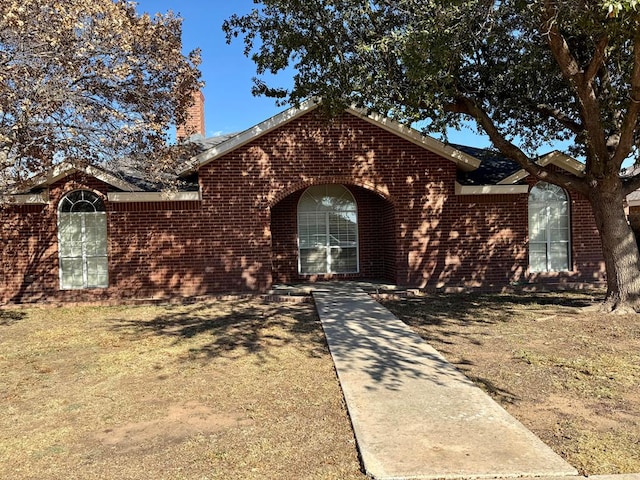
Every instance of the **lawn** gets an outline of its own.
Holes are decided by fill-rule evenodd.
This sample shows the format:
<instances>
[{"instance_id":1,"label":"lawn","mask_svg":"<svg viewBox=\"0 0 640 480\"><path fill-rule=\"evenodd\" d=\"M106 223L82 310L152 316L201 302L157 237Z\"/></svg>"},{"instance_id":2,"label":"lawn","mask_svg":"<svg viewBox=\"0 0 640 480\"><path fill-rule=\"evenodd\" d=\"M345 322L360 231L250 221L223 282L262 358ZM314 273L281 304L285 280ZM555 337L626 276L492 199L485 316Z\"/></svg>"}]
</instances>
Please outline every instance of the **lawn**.
<instances>
[{"instance_id":1,"label":"lawn","mask_svg":"<svg viewBox=\"0 0 640 480\"><path fill-rule=\"evenodd\" d=\"M25 479L293 479L363 480L351 427L320 324L311 303L266 303L256 298L213 301L180 306L146 306L0 309L0 478ZM593 307L600 298L587 293L499 295L429 295L382 302L583 474L640 473L640 320L635 316L601 316Z\"/></svg>"},{"instance_id":2,"label":"lawn","mask_svg":"<svg viewBox=\"0 0 640 480\"><path fill-rule=\"evenodd\" d=\"M176 306L97 307L0 309L0 478L25 479L266 479L366 479L360 470L354 439L328 349L312 304L266 304L255 298Z\"/></svg>"},{"instance_id":3,"label":"lawn","mask_svg":"<svg viewBox=\"0 0 640 480\"><path fill-rule=\"evenodd\" d=\"M482 295L429 295L422 297L383 301L383 303L546 443L583 474L640 473L640 316L601 315L596 308L602 297L593 293L564 293L554 294Z\"/></svg>"}]
</instances>

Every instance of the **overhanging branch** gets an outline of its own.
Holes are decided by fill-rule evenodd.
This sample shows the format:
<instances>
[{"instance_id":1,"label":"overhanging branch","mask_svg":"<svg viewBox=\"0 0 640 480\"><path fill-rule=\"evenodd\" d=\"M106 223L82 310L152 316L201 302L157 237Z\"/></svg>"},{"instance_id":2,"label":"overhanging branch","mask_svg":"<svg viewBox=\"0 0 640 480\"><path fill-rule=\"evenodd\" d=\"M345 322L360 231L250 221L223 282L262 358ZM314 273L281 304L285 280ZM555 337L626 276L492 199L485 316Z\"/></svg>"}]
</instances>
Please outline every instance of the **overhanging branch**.
<instances>
[{"instance_id":1,"label":"overhanging branch","mask_svg":"<svg viewBox=\"0 0 640 480\"><path fill-rule=\"evenodd\" d=\"M631 84L629 104L626 115L624 116L620 132L620 139L612 159L617 170L619 170L623 162L629 155L634 145L635 134L638 127L638 120L640 112L640 32L636 31L634 42L634 47L633 68L631 78Z\"/></svg>"},{"instance_id":2,"label":"overhanging branch","mask_svg":"<svg viewBox=\"0 0 640 480\"><path fill-rule=\"evenodd\" d=\"M583 126L581 123L577 122L560 110L549 105L543 104L536 104L532 106L540 113L547 116L547 117L552 118L568 129L572 132L577 135L583 132Z\"/></svg>"},{"instance_id":3,"label":"overhanging branch","mask_svg":"<svg viewBox=\"0 0 640 480\"><path fill-rule=\"evenodd\" d=\"M560 186L566 188L575 190L587 196L589 190L586 181L581 178L568 174L561 173L545 167L538 164L521 150L518 146L508 140L500 131L489 115L471 99L466 97L459 97L456 103L446 107L447 110L454 113L466 114L474 118L487 134L495 147L504 155L517 163L527 172L537 178Z\"/></svg>"}]
</instances>

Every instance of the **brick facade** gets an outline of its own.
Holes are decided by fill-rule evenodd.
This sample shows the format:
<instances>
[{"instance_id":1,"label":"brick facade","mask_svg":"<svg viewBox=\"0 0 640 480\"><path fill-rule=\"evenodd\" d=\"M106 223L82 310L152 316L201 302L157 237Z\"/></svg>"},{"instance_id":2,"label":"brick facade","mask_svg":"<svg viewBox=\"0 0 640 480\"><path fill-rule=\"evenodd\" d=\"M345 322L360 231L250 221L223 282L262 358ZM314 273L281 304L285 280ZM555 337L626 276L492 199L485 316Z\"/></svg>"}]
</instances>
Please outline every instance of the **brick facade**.
<instances>
[{"instance_id":1,"label":"brick facade","mask_svg":"<svg viewBox=\"0 0 640 480\"><path fill-rule=\"evenodd\" d=\"M573 271L560 273L531 275L528 271L527 228L527 195L455 195L456 163L355 116L346 114L338 121L326 122L317 111L307 113L199 168L201 201L134 203L112 203L105 197L112 186L82 174L71 175L50 186L48 205L3 206L2 239L4 243L0 259L0 302L48 300L98 300L129 297L148 298L202 295L223 292L265 292L273 283L319 280L318 276L302 276L297 272L297 202L307 186L331 183L343 184L351 191L358 205L359 253L360 273L333 277L340 278L380 280L422 288L470 287L489 288L533 282L601 282L604 277L599 238L587 200L570 191ZM109 287L105 289L63 291L59 289L57 238L57 204L64 194L79 188L91 189L105 199L108 221Z\"/></svg>"}]
</instances>

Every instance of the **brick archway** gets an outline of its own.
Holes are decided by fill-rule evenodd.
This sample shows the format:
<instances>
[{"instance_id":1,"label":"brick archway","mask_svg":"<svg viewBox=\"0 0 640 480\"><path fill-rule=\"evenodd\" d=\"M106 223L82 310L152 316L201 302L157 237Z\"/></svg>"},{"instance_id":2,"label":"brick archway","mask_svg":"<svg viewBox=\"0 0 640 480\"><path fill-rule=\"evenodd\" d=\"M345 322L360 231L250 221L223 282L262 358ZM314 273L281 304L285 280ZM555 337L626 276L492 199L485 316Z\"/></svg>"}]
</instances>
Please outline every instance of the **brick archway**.
<instances>
[{"instance_id":1,"label":"brick archway","mask_svg":"<svg viewBox=\"0 0 640 480\"><path fill-rule=\"evenodd\" d=\"M348 274L314 275L301 275L298 270L297 217L297 208L299 199L308 186L322 184L322 181L314 181L303 185L283 196L271 206L272 264L272 275L274 283L292 283L330 279L345 279L380 280L396 282L396 233L395 208L392 202L375 191L346 182L341 184L348 188L353 195L358 206L358 216L360 269L358 273Z\"/></svg>"},{"instance_id":2,"label":"brick archway","mask_svg":"<svg viewBox=\"0 0 640 480\"><path fill-rule=\"evenodd\" d=\"M359 187L377 195L393 205L395 205L395 200L390 194L387 187L378 185L374 183L350 177L334 176L321 176L310 179L301 181L291 185L274 195L269 203L269 207L272 208L283 200L289 196L303 191L310 186L328 184L339 184L348 187Z\"/></svg>"}]
</instances>

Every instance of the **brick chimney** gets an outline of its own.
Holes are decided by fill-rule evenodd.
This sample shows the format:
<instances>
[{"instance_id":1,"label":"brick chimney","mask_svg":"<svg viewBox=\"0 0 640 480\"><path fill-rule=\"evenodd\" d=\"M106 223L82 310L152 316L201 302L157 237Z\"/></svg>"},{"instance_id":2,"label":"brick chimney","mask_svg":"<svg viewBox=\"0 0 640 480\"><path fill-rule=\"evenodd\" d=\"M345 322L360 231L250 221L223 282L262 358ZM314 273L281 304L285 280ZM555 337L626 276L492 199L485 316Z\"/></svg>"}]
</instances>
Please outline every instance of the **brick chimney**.
<instances>
[{"instance_id":1,"label":"brick chimney","mask_svg":"<svg viewBox=\"0 0 640 480\"><path fill-rule=\"evenodd\" d=\"M204 96L202 92L199 90L193 93L193 105L189 107L185 124L177 126L177 130L176 135L179 140L187 138L195 134L199 134L205 137Z\"/></svg>"}]
</instances>

